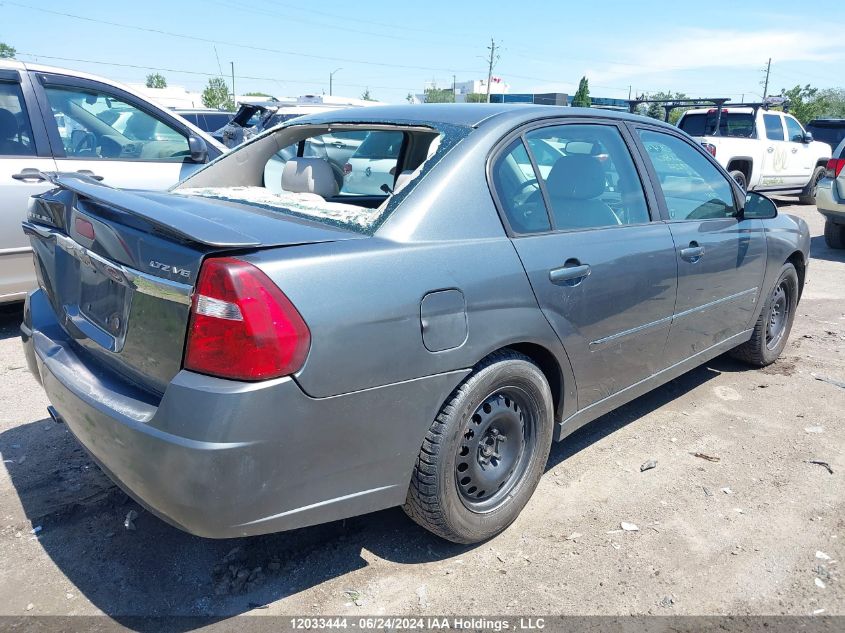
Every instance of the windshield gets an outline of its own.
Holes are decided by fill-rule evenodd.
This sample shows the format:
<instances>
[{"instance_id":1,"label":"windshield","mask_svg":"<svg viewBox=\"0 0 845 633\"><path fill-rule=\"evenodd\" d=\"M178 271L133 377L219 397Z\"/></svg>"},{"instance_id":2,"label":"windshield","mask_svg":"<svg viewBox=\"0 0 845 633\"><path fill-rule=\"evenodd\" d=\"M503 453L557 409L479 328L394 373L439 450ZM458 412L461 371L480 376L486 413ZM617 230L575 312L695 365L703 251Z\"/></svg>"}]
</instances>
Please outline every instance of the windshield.
<instances>
[{"instance_id":1,"label":"windshield","mask_svg":"<svg viewBox=\"0 0 845 633\"><path fill-rule=\"evenodd\" d=\"M723 136L750 138L754 135L754 117L752 113L729 112L723 111L719 125L719 134ZM706 113L685 114L679 123L679 128L693 136L706 136L713 135L715 131L718 113L714 110Z\"/></svg>"}]
</instances>

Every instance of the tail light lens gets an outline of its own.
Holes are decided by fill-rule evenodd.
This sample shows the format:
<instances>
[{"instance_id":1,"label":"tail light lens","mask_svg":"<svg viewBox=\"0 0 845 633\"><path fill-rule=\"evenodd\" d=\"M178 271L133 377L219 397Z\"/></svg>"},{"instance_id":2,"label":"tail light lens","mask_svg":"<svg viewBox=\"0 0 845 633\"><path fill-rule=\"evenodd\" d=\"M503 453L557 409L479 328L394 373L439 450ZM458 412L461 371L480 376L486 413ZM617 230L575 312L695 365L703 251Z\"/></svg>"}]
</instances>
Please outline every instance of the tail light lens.
<instances>
[{"instance_id":1,"label":"tail light lens","mask_svg":"<svg viewBox=\"0 0 845 633\"><path fill-rule=\"evenodd\" d=\"M840 174L845 166L845 159L841 158L837 159L833 158L827 162L825 175L829 178L837 178Z\"/></svg>"},{"instance_id":2,"label":"tail light lens","mask_svg":"<svg viewBox=\"0 0 845 633\"><path fill-rule=\"evenodd\" d=\"M202 266L193 300L184 364L185 369L224 378L248 381L264 380L292 374L302 367L310 346L310 331L299 313L282 291L261 271L253 265L235 258L214 258L206 261Z\"/></svg>"},{"instance_id":3,"label":"tail light lens","mask_svg":"<svg viewBox=\"0 0 845 633\"><path fill-rule=\"evenodd\" d=\"M708 143L702 143L702 145L706 151L712 155L714 158L716 155L716 147L714 144Z\"/></svg>"}]
</instances>

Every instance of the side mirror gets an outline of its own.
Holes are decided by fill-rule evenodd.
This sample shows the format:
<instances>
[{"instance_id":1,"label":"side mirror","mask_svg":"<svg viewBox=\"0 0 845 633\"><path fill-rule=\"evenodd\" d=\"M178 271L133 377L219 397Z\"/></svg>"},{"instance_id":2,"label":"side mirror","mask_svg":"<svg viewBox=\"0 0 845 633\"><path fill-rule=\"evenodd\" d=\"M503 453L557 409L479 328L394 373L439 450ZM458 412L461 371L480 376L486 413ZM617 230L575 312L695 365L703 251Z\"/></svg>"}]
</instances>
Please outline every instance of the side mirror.
<instances>
[{"instance_id":1,"label":"side mirror","mask_svg":"<svg viewBox=\"0 0 845 633\"><path fill-rule=\"evenodd\" d=\"M778 212L776 204L772 200L761 194L754 192L747 192L745 203L741 213L741 219L772 219L776 217Z\"/></svg>"},{"instance_id":2,"label":"side mirror","mask_svg":"<svg viewBox=\"0 0 845 633\"><path fill-rule=\"evenodd\" d=\"M208 149L204 140L193 135L188 137L188 141L190 153L191 162L202 164L208 162Z\"/></svg>"},{"instance_id":3,"label":"side mirror","mask_svg":"<svg viewBox=\"0 0 845 633\"><path fill-rule=\"evenodd\" d=\"M803 137L803 143L808 144L808 143L812 143L814 139L812 133L805 131Z\"/></svg>"}]
</instances>

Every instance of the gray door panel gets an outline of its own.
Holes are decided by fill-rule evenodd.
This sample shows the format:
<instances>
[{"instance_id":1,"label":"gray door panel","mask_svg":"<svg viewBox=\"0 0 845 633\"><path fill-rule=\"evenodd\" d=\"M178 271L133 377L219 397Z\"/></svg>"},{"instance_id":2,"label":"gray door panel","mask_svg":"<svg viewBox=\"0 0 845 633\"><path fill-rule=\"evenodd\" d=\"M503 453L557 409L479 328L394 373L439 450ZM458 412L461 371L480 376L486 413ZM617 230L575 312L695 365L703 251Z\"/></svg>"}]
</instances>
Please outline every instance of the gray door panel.
<instances>
[{"instance_id":1,"label":"gray door panel","mask_svg":"<svg viewBox=\"0 0 845 633\"><path fill-rule=\"evenodd\" d=\"M647 377L665 366L663 354L675 302L677 269L674 245L668 227L662 223L646 224L516 238L513 242L525 267L541 308L567 350L575 375L580 409ZM574 278L567 273L575 268Z\"/></svg>"},{"instance_id":2,"label":"gray door panel","mask_svg":"<svg viewBox=\"0 0 845 633\"><path fill-rule=\"evenodd\" d=\"M740 222L733 218L669 223L678 254L678 293L674 319L665 356L670 364L680 361L748 328L755 312L766 263L766 245L761 220L744 220Z\"/></svg>"}]
</instances>

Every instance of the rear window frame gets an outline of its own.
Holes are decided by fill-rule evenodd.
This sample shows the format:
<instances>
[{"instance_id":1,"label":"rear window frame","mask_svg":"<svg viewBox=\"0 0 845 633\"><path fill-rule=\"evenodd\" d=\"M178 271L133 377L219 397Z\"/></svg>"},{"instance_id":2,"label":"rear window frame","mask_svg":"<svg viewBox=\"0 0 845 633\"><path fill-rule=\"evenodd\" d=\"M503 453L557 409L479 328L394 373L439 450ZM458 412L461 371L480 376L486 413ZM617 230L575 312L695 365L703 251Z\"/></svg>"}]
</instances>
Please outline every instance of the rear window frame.
<instances>
[{"instance_id":1,"label":"rear window frame","mask_svg":"<svg viewBox=\"0 0 845 633\"><path fill-rule=\"evenodd\" d=\"M231 158L242 152L251 160L257 160L261 163L259 172L262 178L264 167L271 156L281 149L299 143L310 137L342 130L361 131L385 130L409 133L416 132L433 134L432 144L439 135L439 142L433 155L423 160L413 181L399 191L387 196L382 204L377 209L378 215L368 227L300 213L282 208L274 208L269 210L297 219L325 225L368 236L374 236L417 185L446 155L474 131L470 126L446 123L408 120L360 121L317 121L303 120L300 116L278 127L266 130L198 169L184 180L172 186L167 192L178 193L180 188L193 188L209 186L195 183L194 179L208 177L207 172L219 170L222 162L231 161L232 168L236 168L239 163L237 158ZM271 150L265 159L250 157L249 153L262 144L268 144L264 151ZM219 186L245 186L239 183ZM212 177L212 183L218 180ZM403 148L408 144L403 141Z\"/></svg>"}]
</instances>

